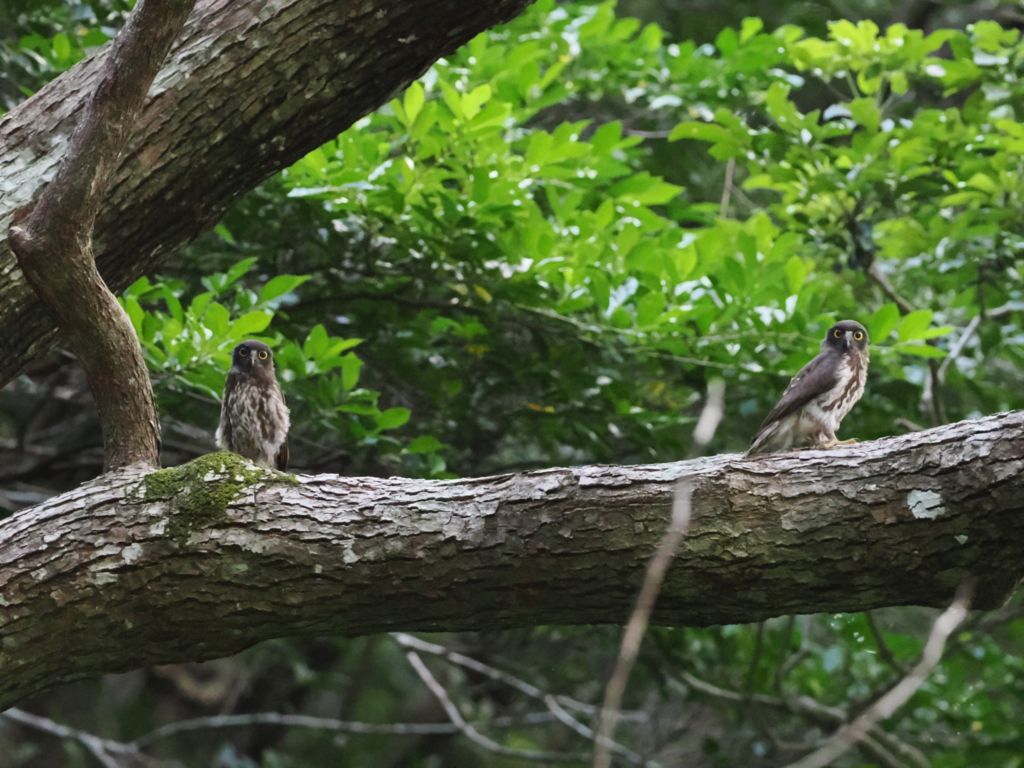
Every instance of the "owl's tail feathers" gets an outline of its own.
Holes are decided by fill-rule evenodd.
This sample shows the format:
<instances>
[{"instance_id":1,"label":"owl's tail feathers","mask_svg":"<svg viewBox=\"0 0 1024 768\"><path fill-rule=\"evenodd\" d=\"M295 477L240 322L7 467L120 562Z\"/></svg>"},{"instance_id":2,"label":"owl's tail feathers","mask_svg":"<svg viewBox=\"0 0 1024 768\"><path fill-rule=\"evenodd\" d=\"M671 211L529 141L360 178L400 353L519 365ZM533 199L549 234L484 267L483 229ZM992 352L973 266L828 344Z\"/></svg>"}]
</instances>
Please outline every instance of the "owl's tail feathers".
<instances>
[{"instance_id":1,"label":"owl's tail feathers","mask_svg":"<svg viewBox=\"0 0 1024 768\"><path fill-rule=\"evenodd\" d=\"M747 456L770 453L784 448L785 436L783 426L779 421L763 425L755 436L745 454Z\"/></svg>"},{"instance_id":2,"label":"owl's tail feathers","mask_svg":"<svg viewBox=\"0 0 1024 768\"><path fill-rule=\"evenodd\" d=\"M751 456L770 452L771 449L765 446L766 441L760 434L755 437L750 446L744 454L746 456Z\"/></svg>"}]
</instances>

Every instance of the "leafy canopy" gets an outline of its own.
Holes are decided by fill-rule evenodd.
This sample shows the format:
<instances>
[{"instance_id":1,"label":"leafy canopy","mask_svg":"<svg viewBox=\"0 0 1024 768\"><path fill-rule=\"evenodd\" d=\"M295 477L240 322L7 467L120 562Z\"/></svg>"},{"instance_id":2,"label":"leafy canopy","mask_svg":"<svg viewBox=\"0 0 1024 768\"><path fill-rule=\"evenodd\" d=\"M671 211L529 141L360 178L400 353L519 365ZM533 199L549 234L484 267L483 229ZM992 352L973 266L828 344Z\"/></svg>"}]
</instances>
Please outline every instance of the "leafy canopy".
<instances>
[{"instance_id":1,"label":"leafy canopy","mask_svg":"<svg viewBox=\"0 0 1024 768\"><path fill-rule=\"evenodd\" d=\"M658 27L616 17L613 4L571 7L542 1L511 25L480 36L389 104L295 164L238 207L210 237L192 249L183 281L134 285L125 298L158 378L165 412L190 411L184 397L214 398L233 343L258 333L275 344L308 451L343 445L351 462L434 476L569 461L678 458L688 447L687 421L712 375L727 380L729 414L717 447L740 448L785 381L815 351L825 327L842 316L862 319L871 331L873 358L869 395L848 420L849 433L868 438L891 433L895 417L919 423L1005 409L1019 400L1021 277L1021 46L1018 33L989 22L927 34L896 24L882 32L871 22L834 22L822 39L790 26L767 32L756 18L719 34L714 45L666 44ZM993 311L1001 321L983 323L947 365L950 333ZM215 421L208 406L197 421Z\"/></svg>"}]
</instances>

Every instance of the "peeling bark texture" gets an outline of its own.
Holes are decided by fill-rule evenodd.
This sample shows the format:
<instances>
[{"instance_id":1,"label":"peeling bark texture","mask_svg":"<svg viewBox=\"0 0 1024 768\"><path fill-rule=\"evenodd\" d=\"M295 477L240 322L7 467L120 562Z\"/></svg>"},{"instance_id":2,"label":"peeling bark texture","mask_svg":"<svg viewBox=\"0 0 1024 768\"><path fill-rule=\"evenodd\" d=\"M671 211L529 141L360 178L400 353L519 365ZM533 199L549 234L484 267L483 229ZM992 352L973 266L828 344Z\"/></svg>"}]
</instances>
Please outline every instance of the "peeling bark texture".
<instances>
[{"instance_id":1,"label":"peeling bark texture","mask_svg":"<svg viewBox=\"0 0 1024 768\"><path fill-rule=\"evenodd\" d=\"M122 469L0 523L0 709L62 681L151 664L214 658L273 637L337 633L355 635L395 630L464 630L548 624L624 623L648 561L667 525L678 480L687 478L694 488L692 525L666 577L653 617L660 624L693 625L754 621L782 614L865 610L892 604L945 605L962 582L976 578L976 608L1000 605L1024 572L1024 412L1015 412L853 446L746 458L735 454L664 465L587 467L448 481L286 475L257 468L230 454L211 454L184 466L150 473Z\"/></svg>"},{"instance_id":2,"label":"peeling bark texture","mask_svg":"<svg viewBox=\"0 0 1024 768\"><path fill-rule=\"evenodd\" d=\"M485 29L516 16L529 0L483 0L467 3L450 0L422 0L413 4L396 0L200 0L155 81L96 223L96 260L101 276L117 292L167 259L176 248L215 224L235 199L383 103L437 60ZM53 178L85 99L97 86L103 55L85 60L0 119L0 315L0 387L49 348L55 339L54 323L20 274L5 237L14 212L29 203L34 192Z\"/></svg>"},{"instance_id":3,"label":"peeling bark texture","mask_svg":"<svg viewBox=\"0 0 1024 768\"><path fill-rule=\"evenodd\" d=\"M195 0L140 0L113 44L106 51L95 91L88 97L57 173L36 201L17 213L7 236L26 279L56 319L66 340L82 365L100 415L105 447L105 470L140 464L152 467L159 466L159 429L151 384L142 351L129 318L98 273L94 259L93 236L94 223L109 187L109 182L156 73L192 9Z\"/></svg>"}]
</instances>

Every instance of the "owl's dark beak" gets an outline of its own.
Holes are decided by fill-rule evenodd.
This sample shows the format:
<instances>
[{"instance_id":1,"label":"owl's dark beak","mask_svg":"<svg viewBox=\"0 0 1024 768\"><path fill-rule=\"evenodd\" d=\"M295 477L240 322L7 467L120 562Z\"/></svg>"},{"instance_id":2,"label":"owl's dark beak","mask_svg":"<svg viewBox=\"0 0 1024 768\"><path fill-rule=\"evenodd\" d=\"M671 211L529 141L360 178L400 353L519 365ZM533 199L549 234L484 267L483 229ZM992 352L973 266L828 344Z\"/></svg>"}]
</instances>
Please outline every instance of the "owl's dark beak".
<instances>
[{"instance_id":1,"label":"owl's dark beak","mask_svg":"<svg viewBox=\"0 0 1024 768\"><path fill-rule=\"evenodd\" d=\"M849 350L852 345L852 331L846 331L844 335L843 345L844 351Z\"/></svg>"}]
</instances>

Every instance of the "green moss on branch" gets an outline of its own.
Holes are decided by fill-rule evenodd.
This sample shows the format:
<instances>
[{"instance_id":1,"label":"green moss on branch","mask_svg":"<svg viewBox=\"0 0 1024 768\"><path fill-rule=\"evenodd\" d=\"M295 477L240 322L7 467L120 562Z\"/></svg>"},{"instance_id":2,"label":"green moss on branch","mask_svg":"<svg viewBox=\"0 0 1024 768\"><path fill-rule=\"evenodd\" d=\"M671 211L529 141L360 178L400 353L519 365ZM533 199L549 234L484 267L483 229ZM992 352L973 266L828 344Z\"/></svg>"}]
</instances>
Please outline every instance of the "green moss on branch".
<instances>
[{"instance_id":1,"label":"green moss on branch","mask_svg":"<svg viewBox=\"0 0 1024 768\"><path fill-rule=\"evenodd\" d=\"M294 476L258 467L238 455L227 452L218 452L202 456L184 465L155 471L145 477L133 495L138 502L170 501L166 533L176 541L185 542L193 532L216 525L225 519L228 505L244 495L252 493L254 487L276 484L296 485L297 481Z\"/></svg>"}]
</instances>

